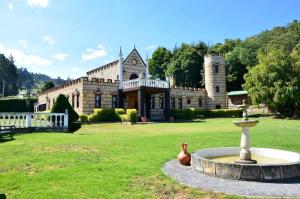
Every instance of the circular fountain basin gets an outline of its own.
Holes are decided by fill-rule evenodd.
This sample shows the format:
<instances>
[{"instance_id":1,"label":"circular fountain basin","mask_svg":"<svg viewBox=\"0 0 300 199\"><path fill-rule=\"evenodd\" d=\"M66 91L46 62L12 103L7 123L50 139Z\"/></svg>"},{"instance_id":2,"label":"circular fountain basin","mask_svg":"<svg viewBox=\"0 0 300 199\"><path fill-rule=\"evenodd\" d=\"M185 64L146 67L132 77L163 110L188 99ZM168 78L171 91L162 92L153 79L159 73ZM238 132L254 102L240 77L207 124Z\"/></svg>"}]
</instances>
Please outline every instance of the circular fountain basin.
<instances>
[{"instance_id":1,"label":"circular fountain basin","mask_svg":"<svg viewBox=\"0 0 300 199\"><path fill-rule=\"evenodd\" d=\"M240 147L225 147L223 148L215 148L205 149L197 151L192 154L192 166L195 170L208 175L229 179L252 181L281 181L295 179L300 180L300 154L295 152L274 149L268 148L251 148L252 158L253 159L257 158L258 164L242 164L234 163L235 160L239 159Z\"/></svg>"},{"instance_id":2,"label":"circular fountain basin","mask_svg":"<svg viewBox=\"0 0 300 199\"><path fill-rule=\"evenodd\" d=\"M244 120L240 121L234 121L234 124L239 127L249 127L247 128L252 127L256 126L256 124L260 121L254 120Z\"/></svg>"}]
</instances>

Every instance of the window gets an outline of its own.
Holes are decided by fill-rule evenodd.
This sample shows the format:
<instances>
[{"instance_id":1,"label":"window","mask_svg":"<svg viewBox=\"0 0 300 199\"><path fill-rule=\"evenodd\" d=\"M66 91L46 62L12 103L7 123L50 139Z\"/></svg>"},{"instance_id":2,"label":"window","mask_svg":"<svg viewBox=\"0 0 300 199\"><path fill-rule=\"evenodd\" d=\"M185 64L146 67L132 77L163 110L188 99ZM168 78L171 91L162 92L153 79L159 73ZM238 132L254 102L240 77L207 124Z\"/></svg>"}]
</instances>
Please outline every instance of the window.
<instances>
[{"instance_id":1,"label":"window","mask_svg":"<svg viewBox=\"0 0 300 199\"><path fill-rule=\"evenodd\" d=\"M74 109L75 99L75 95L72 95L72 106Z\"/></svg>"},{"instance_id":2,"label":"window","mask_svg":"<svg viewBox=\"0 0 300 199\"><path fill-rule=\"evenodd\" d=\"M178 108L181 109L182 109L182 98L179 98L178 101Z\"/></svg>"},{"instance_id":3,"label":"window","mask_svg":"<svg viewBox=\"0 0 300 199\"><path fill-rule=\"evenodd\" d=\"M217 64L213 64L213 69L214 73L218 73L219 71L219 66Z\"/></svg>"},{"instance_id":4,"label":"window","mask_svg":"<svg viewBox=\"0 0 300 199\"><path fill-rule=\"evenodd\" d=\"M76 107L79 108L80 98L80 93L79 93L75 96L77 97L76 102Z\"/></svg>"},{"instance_id":5,"label":"window","mask_svg":"<svg viewBox=\"0 0 300 199\"><path fill-rule=\"evenodd\" d=\"M165 98L161 97L159 99L159 107L160 109L164 109L164 99Z\"/></svg>"},{"instance_id":6,"label":"window","mask_svg":"<svg viewBox=\"0 0 300 199\"><path fill-rule=\"evenodd\" d=\"M137 74L134 73L130 75L129 79L131 80L139 78Z\"/></svg>"},{"instance_id":7,"label":"window","mask_svg":"<svg viewBox=\"0 0 300 199\"><path fill-rule=\"evenodd\" d=\"M221 109L221 104L220 106L219 104L214 107L217 109Z\"/></svg>"},{"instance_id":8,"label":"window","mask_svg":"<svg viewBox=\"0 0 300 199\"><path fill-rule=\"evenodd\" d=\"M117 95L112 95L112 108L116 108L117 106Z\"/></svg>"},{"instance_id":9,"label":"window","mask_svg":"<svg viewBox=\"0 0 300 199\"><path fill-rule=\"evenodd\" d=\"M198 101L198 106L201 107L202 107L202 98L199 98Z\"/></svg>"},{"instance_id":10,"label":"window","mask_svg":"<svg viewBox=\"0 0 300 199\"><path fill-rule=\"evenodd\" d=\"M174 109L175 109L175 98L171 98L171 108Z\"/></svg>"},{"instance_id":11,"label":"window","mask_svg":"<svg viewBox=\"0 0 300 199\"><path fill-rule=\"evenodd\" d=\"M101 95L100 94L96 94L95 97L95 108L101 108Z\"/></svg>"},{"instance_id":12,"label":"window","mask_svg":"<svg viewBox=\"0 0 300 199\"><path fill-rule=\"evenodd\" d=\"M155 97L151 97L150 99L151 109L155 109Z\"/></svg>"},{"instance_id":13,"label":"window","mask_svg":"<svg viewBox=\"0 0 300 199\"><path fill-rule=\"evenodd\" d=\"M187 99L187 104L191 104L191 99Z\"/></svg>"},{"instance_id":14,"label":"window","mask_svg":"<svg viewBox=\"0 0 300 199\"><path fill-rule=\"evenodd\" d=\"M219 86L216 86L216 93L219 93Z\"/></svg>"}]
</instances>

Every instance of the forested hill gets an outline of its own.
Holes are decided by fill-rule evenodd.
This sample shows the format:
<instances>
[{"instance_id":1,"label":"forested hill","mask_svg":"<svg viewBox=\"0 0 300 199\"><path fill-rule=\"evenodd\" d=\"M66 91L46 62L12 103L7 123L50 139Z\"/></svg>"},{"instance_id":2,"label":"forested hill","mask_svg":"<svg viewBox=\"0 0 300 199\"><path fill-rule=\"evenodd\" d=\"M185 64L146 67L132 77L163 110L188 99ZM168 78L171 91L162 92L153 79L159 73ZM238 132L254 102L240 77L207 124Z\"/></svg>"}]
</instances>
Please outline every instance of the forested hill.
<instances>
[{"instance_id":1,"label":"forested hill","mask_svg":"<svg viewBox=\"0 0 300 199\"><path fill-rule=\"evenodd\" d=\"M32 89L35 91L39 91L44 86L45 82L49 82L50 81L54 83L54 85L58 85L64 83L66 80L61 79L60 77L56 78L52 78L44 74L37 73L33 73L29 72L26 68L17 68L15 64L14 58L11 56L7 58L2 54L0 54L0 95L2 95L4 90L6 96L17 95L19 91L20 90L24 90ZM5 88L6 89L2 89L4 84Z\"/></svg>"}]
</instances>

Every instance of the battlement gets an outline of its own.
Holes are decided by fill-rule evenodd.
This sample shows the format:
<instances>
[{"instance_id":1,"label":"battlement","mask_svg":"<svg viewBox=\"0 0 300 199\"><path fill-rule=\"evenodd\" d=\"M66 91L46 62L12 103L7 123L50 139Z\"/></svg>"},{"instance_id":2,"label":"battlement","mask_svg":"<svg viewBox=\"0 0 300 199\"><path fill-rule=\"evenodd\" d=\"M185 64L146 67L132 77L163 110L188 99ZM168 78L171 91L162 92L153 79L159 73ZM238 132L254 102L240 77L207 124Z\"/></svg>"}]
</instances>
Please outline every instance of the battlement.
<instances>
[{"instance_id":1,"label":"battlement","mask_svg":"<svg viewBox=\"0 0 300 199\"><path fill-rule=\"evenodd\" d=\"M116 66L119 62L119 60L116 60L114 61L99 67L95 69L91 70L86 73L88 76L103 70L105 70L113 66Z\"/></svg>"},{"instance_id":2,"label":"battlement","mask_svg":"<svg viewBox=\"0 0 300 199\"><path fill-rule=\"evenodd\" d=\"M197 88L193 87L179 86L172 86L169 88L173 89L184 90L197 91L206 92L205 88Z\"/></svg>"},{"instance_id":3,"label":"battlement","mask_svg":"<svg viewBox=\"0 0 300 199\"><path fill-rule=\"evenodd\" d=\"M119 80L106 79L102 78L93 78L89 79L88 77L81 77L76 79L75 79L60 85L47 90L40 93L39 94L39 95L43 95L43 94L57 91L61 89L62 89L73 86L74 85L82 83L97 83L112 84L117 86L119 84Z\"/></svg>"}]
</instances>

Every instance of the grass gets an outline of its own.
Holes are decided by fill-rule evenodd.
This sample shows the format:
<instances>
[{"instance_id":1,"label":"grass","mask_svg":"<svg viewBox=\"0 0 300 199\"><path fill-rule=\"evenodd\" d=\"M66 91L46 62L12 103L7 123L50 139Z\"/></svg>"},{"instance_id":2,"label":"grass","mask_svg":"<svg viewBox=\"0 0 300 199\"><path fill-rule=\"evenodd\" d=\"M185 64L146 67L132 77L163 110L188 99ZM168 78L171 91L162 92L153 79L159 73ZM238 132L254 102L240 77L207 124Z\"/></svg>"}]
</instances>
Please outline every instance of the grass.
<instances>
[{"instance_id":1,"label":"grass","mask_svg":"<svg viewBox=\"0 0 300 199\"><path fill-rule=\"evenodd\" d=\"M239 198L232 196L196 189L181 185L163 174L161 168L166 161L176 158L182 142L190 143L188 148L190 152L198 149L210 147L239 146L240 138L240 129L234 126L231 119L207 119L202 122L178 123L162 123L130 126L117 123L85 125L75 134L51 133L39 133L16 135L14 141L0 143L0 191L6 194L9 199L60 198L68 199L73 198L87 198L91 199L102 198ZM290 120L260 119L259 125L251 130L253 146L278 148L300 152L300 121Z\"/></svg>"}]
</instances>

